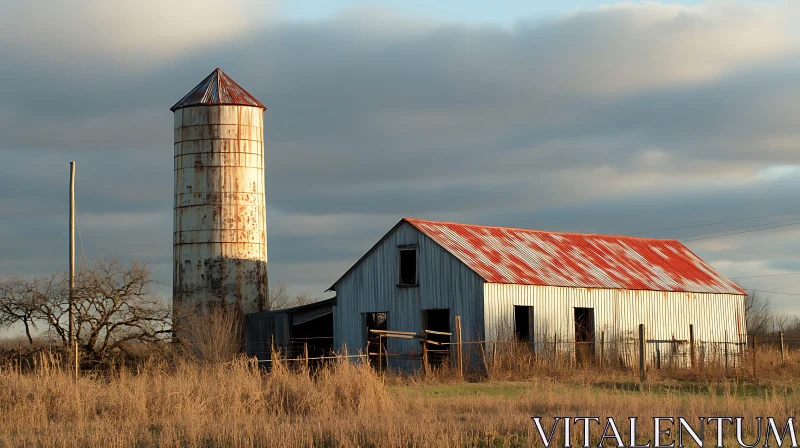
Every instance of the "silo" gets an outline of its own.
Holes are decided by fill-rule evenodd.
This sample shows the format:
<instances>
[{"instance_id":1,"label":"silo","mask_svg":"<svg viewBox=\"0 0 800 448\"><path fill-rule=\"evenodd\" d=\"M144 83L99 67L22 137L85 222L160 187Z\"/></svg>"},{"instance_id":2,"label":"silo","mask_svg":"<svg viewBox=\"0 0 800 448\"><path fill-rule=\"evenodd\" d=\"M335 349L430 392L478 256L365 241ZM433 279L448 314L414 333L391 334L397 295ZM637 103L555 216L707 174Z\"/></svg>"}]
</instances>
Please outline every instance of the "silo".
<instances>
[{"instance_id":1,"label":"silo","mask_svg":"<svg viewBox=\"0 0 800 448\"><path fill-rule=\"evenodd\" d=\"M267 244L263 136L263 112L266 107L217 68L170 109L174 112L174 180L173 299L176 310L201 311L221 303L244 314L263 310L267 300Z\"/></svg>"}]
</instances>

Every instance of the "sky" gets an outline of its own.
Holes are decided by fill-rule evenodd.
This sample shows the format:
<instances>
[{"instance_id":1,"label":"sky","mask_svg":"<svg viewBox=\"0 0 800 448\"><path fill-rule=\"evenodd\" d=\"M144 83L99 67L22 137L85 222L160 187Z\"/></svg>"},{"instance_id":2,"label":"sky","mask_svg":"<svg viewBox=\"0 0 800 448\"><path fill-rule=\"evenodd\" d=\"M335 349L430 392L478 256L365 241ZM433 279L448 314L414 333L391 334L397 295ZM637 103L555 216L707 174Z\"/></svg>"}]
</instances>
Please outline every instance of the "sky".
<instances>
[{"instance_id":1,"label":"sky","mask_svg":"<svg viewBox=\"0 0 800 448\"><path fill-rule=\"evenodd\" d=\"M78 253L89 258L115 256L147 259L166 297L171 289L173 163L171 106L217 66L264 103L270 282L284 281L292 292L326 299L325 290L402 217L571 232L622 234L681 239L689 248L744 287L766 291L779 312L800 316L800 275L779 275L800 272L800 41L800 9L795 2L766 1L602 2L585 0L480 2L440 1L430 8L420 1L195 1L192 8L168 1L39 0L0 3L0 185L0 275L42 275L68 266L68 161L77 161Z\"/></svg>"},{"instance_id":2,"label":"sky","mask_svg":"<svg viewBox=\"0 0 800 448\"><path fill-rule=\"evenodd\" d=\"M346 9L361 7L369 7L388 8L398 14L433 17L453 22L480 24L512 24L517 20L523 18L559 16L579 9L594 8L605 5L610 2L591 0L506 0L495 2L452 0L425 1L413 0L390 0L366 2L347 0L299 0L281 4L281 13L285 18L297 20L323 20ZM703 3L699 0L684 0L664 2L674 4L691 5Z\"/></svg>"}]
</instances>

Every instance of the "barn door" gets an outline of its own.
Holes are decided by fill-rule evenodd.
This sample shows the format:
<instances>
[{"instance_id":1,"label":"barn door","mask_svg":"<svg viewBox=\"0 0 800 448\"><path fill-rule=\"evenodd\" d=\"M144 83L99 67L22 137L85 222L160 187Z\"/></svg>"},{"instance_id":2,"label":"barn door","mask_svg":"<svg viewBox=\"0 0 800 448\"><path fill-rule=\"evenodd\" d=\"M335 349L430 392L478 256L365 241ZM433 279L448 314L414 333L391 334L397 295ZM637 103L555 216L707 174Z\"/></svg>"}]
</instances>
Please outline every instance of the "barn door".
<instances>
[{"instance_id":1,"label":"barn door","mask_svg":"<svg viewBox=\"0 0 800 448\"><path fill-rule=\"evenodd\" d=\"M530 306L514 306L514 327L515 337L517 341L524 343L533 349L534 335L534 307Z\"/></svg>"},{"instance_id":2,"label":"barn door","mask_svg":"<svg viewBox=\"0 0 800 448\"><path fill-rule=\"evenodd\" d=\"M388 312L371 312L364 314L365 320L367 344L367 354L370 364L381 370L387 369L387 360L388 338L375 333L370 332L370 330L388 330Z\"/></svg>"},{"instance_id":3,"label":"barn door","mask_svg":"<svg viewBox=\"0 0 800 448\"><path fill-rule=\"evenodd\" d=\"M534 308L533 306L528 307L528 312L529 318L528 316L529 339L529 345L534 355L536 351L535 348L535 341Z\"/></svg>"},{"instance_id":4,"label":"barn door","mask_svg":"<svg viewBox=\"0 0 800 448\"><path fill-rule=\"evenodd\" d=\"M423 323L424 329L444 333L451 333L450 322L450 314L449 309L429 309L423 311ZM450 354L448 345L436 345L432 344L428 349L428 359L430 364L434 366L439 366L443 365L449 360ZM451 336L433 333L435 334L426 334L426 339L443 344L451 343Z\"/></svg>"},{"instance_id":5,"label":"barn door","mask_svg":"<svg viewBox=\"0 0 800 448\"><path fill-rule=\"evenodd\" d=\"M574 310L575 334L575 351L577 364L580 365L592 362L594 358L595 349L594 308L575 308Z\"/></svg>"}]
</instances>

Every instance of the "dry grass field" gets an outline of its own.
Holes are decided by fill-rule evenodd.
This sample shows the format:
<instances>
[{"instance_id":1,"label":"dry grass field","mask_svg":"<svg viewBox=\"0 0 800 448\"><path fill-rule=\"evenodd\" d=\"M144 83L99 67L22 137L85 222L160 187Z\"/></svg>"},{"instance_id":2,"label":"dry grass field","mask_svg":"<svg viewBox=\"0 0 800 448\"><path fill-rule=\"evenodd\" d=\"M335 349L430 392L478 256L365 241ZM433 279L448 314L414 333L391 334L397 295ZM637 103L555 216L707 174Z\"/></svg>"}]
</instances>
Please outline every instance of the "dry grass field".
<instances>
[{"instance_id":1,"label":"dry grass field","mask_svg":"<svg viewBox=\"0 0 800 448\"><path fill-rule=\"evenodd\" d=\"M291 370L280 364L268 374L244 359L210 365L192 361L152 362L137 367L83 375L77 381L54 360L43 355L34 368L21 372L11 361L0 369L0 446L137 447L155 446L206 447L261 446L302 447L482 447L541 446L530 416L543 416L549 426L550 416L612 416L620 422L633 415L643 419L642 434L652 435L651 416L743 416L751 423L756 416L788 417L796 415L800 397L794 387L795 366L777 367L763 354L764 366L773 366L774 374L757 380L725 378L713 370L690 377L653 374L643 386L627 371L559 368L529 364L528 368L491 372L488 378L462 380L446 371L425 377L379 376L368 367L342 362L315 371ZM577 444L582 436L577 424L573 437Z\"/></svg>"}]
</instances>

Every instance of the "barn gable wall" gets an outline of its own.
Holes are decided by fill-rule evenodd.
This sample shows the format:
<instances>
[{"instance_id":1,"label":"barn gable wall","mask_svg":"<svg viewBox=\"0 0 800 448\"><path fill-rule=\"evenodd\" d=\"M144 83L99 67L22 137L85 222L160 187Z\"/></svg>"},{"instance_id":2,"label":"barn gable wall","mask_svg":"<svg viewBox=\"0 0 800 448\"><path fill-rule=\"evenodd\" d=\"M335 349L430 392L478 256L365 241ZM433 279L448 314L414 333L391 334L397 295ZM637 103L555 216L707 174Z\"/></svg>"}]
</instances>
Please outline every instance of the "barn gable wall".
<instances>
[{"instance_id":1,"label":"barn gable wall","mask_svg":"<svg viewBox=\"0 0 800 448\"><path fill-rule=\"evenodd\" d=\"M334 321L335 347L340 348L346 344L349 354L364 349L366 338L364 312L387 312L388 328L392 330L420 332L422 328L422 314L425 309L450 308L450 326L454 328L454 317L460 314L462 321L462 334L465 341L482 339L484 326L483 313L483 280L456 258L407 222L403 222L355 267L336 284L337 304L334 311ZM398 287L399 275L399 261L398 246L416 244L418 248L418 287ZM419 352L420 346L417 340L389 339L389 353Z\"/></svg>"}]
</instances>

